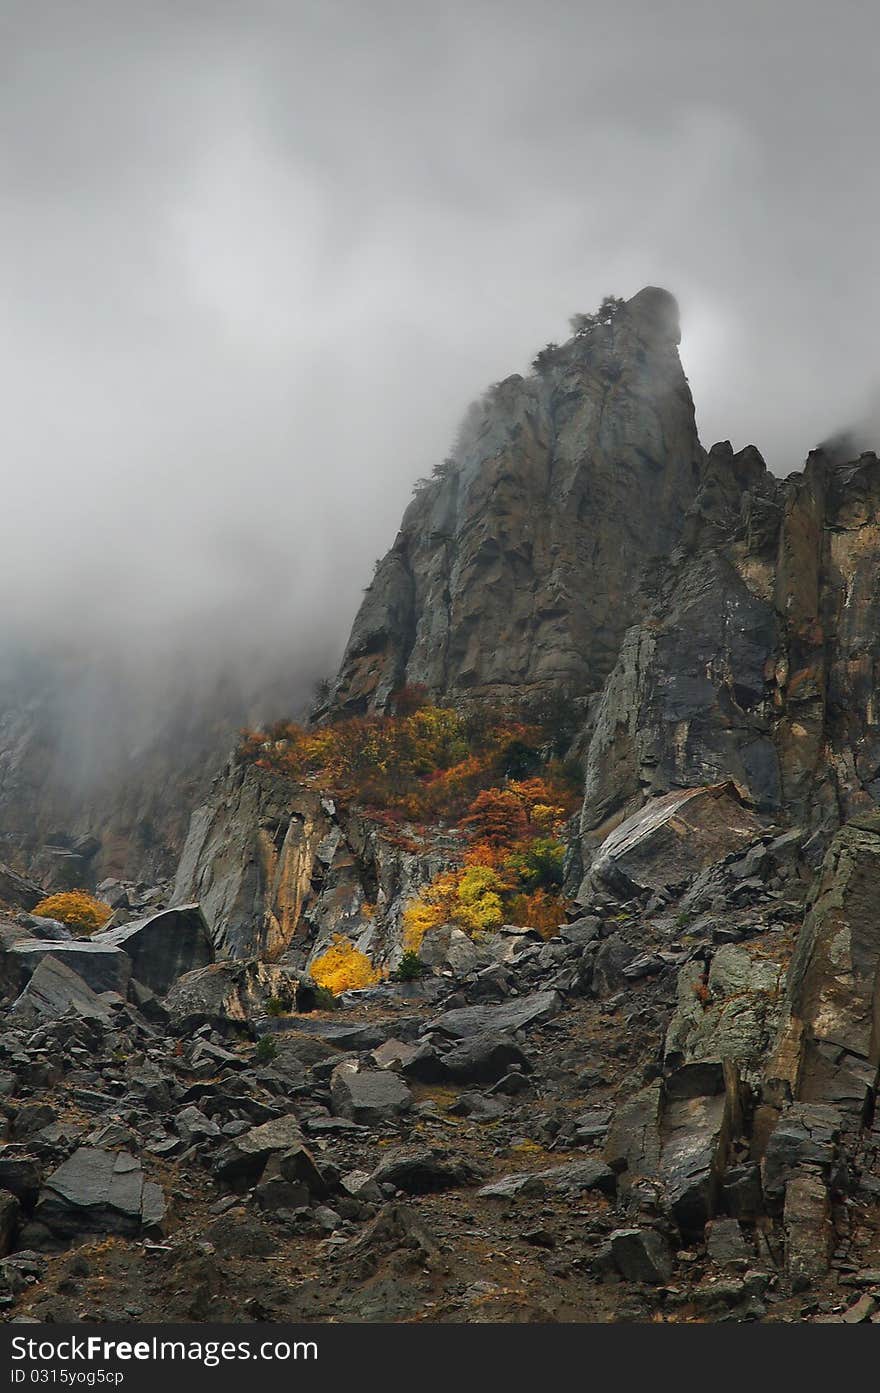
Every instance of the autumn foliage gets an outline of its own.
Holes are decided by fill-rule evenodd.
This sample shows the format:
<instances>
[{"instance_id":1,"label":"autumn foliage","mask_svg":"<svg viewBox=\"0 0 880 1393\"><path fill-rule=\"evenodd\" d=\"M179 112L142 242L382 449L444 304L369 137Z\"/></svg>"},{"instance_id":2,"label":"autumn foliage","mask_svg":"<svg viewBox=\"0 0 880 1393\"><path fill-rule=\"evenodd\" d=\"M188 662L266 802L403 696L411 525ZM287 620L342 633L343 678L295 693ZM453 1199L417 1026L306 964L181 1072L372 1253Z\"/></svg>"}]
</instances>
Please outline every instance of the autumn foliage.
<instances>
[{"instance_id":1,"label":"autumn foliage","mask_svg":"<svg viewBox=\"0 0 880 1393\"><path fill-rule=\"evenodd\" d=\"M519 810L501 786L511 779L529 780L529 775L540 770L539 783L547 808L567 816L576 802L576 779L558 757L548 753L553 743L541 720L484 707L465 713L426 702L417 689L407 688L398 695L396 714L352 717L312 729L290 722L279 722L264 731L243 731L238 748L238 758L303 783L323 788L346 800L404 821L416 823L456 823L465 815L484 821L487 835L517 838L520 825L509 834L501 830L506 815L521 822ZM473 803L478 794L494 789L502 804L494 811L491 800L479 807Z\"/></svg>"},{"instance_id":2,"label":"autumn foliage","mask_svg":"<svg viewBox=\"0 0 880 1393\"><path fill-rule=\"evenodd\" d=\"M35 915L54 919L82 933L91 933L101 928L111 916L113 912L111 906L82 890L57 893L42 900L32 911Z\"/></svg>"},{"instance_id":3,"label":"autumn foliage","mask_svg":"<svg viewBox=\"0 0 880 1393\"><path fill-rule=\"evenodd\" d=\"M563 826L578 802L578 776L562 758L578 716L552 697L542 707L517 711L484 705L465 711L431 703L418 688L407 688L397 695L393 714L351 717L312 729L284 721L261 731L242 731L237 758L363 807L402 837L401 824L457 826L462 836L456 865L437 876L404 910L404 948L417 952L426 932L450 922L477 936L507 922L528 925L550 934L562 919ZM311 969L316 981L336 992L379 980L368 960L345 939L337 939Z\"/></svg>"},{"instance_id":4,"label":"autumn foliage","mask_svg":"<svg viewBox=\"0 0 880 1393\"><path fill-rule=\"evenodd\" d=\"M345 991L372 986L381 980L382 972L374 967L369 958L342 935L336 935L327 950L311 964L311 975L316 983L337 995Z\"/></svg>"}]
</instances>

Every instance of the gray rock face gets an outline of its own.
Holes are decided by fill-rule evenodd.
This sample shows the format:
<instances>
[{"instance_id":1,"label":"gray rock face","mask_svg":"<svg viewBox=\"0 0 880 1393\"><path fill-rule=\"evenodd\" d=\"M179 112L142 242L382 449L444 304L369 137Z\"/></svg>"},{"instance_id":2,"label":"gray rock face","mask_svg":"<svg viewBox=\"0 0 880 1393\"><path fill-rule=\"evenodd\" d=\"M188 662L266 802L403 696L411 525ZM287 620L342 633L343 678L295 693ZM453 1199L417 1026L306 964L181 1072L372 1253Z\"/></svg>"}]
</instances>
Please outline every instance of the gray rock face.
<instances>
[{"instance_id":1,"label":"gray rock face","mask_svg":"<svg viewBox=\"0 0 880 1393\"><path fill-rule=\"evenodd\" d=\"M216 784L213 797L194 813L178 869L173 894L175 905L198 900L217 946L234 958L279 951L290 942L304 906L319 848L332 828L318 796L257 769L231 766Z\"/></svg>"},{"instance_id":2,"label":"gray rock face","mask_svg":"<svg viewBox=\"0 0 880 1393\"><path fill-rule=\"evenodd\" d=\"M146 1179L140 1164L135 1157L124 1152L113 1152L82 1146L49 1176L39 1198L34 1216L60 1238L92 1233L106 1233L136 1236L145 1231L160 1231L165 1215L165 1203L161 1188Z\"/></svg>"},{"instance_id":3,"label":"gray rock face","mask_svg":"<svg viewBox=\"0 0 880 1393\"><path fill-rule=\"evenodd\" d=\"M332 700L345 710L383 709L392 691L406 682L424 684L434 693L492 694L558 685L595 691L613 664L622 633L638 611L634 581L649 556L667 552L676 541L701 476L704 457L696 436L692 402L676 350L679 337L676 304L665 291L647 288L631 299L611 325L566 345L546 372L530 378L511 377L490 393L474 416L451 470L416 496L406 513L397 540L379 567L353 627Z\"/></svg>"},{"instance_id":4,"label":"gray rock face","mask_svg":"<svg viewBox=\"0 0 880 1393\"><path fill-rule=\"evenodd\" d=\"M880 816L873 814L845 826L837 834L823 863L789 970L786 997L786 1018L775 1060L768 1071L789 1080L795 1097L805 1101L834 1104L857 1119L874 1084L880 1053L880 926L876 908L880 891Z\"/></svg>"},{"instance_id":5,"label":"gray rock face","mask_svg":"<svg viewBox=\"0 0 880 1393\"><path fill-rule=\"evenodd\" d=\"M349 938L360 951L371 953L380 945L376 924L364 906L382 897L385 945L400 954L400 920L405 903L447 865L442 850L418 856L401 849L380 825L352 809L342 810L332 801L256 767L241 767L233 761L216 781L211 797L193 816L174 887L174 903L199 901L219 953L238 958L295 952L312 960L323 952L337 933ZM465 950L459 945L457 960L462 964Z\"/></svg>"},{"instance_id":6,"label":"gray rock face","mask_svg":"<svg viewBox=\"0 0 880 1393\"><path fill-rule=\"evenodd\" d=\"M675 1067L713 1059L735 1061L748 1076L760 1077L778 1025L783 987L782 970L778 963L764 959L741 946L730 944L717 949L705 980L704 1000L699 993L703 977L703 965L697 962L683 966L678 977L678 1006L667 1031L664 1057L668 1066Z\"/></svg>"},{"instance_id":7,"label":"gray rock face","mask_svg":"<svg viewBox=\"0 0 880 1393\"><path fill-rule=\"evenodd\" d=\"M176 979L188 972L205 966L214 961L214 951L208 927L199 905L191 904L165 910L145 918L94 935L91 942L100 945L111 945L124 951L131 960L133 977L160 996L166 993Z\"/></svg>"}]
</instances>

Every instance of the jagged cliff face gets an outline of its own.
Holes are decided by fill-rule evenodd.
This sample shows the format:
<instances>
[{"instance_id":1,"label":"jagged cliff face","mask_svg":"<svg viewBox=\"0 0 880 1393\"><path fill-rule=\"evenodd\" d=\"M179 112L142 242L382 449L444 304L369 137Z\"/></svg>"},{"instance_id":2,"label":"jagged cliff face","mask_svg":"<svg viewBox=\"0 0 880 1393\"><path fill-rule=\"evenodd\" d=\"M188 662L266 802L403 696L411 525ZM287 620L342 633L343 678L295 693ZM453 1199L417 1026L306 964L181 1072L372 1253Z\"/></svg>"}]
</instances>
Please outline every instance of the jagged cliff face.
<instances>
[{"instance_id":1,"label":"jagged cliff face","mask_svg":"<svg viewBox=\"0 0 880 1393\"><path fill-rule=\"evenodd\" d=\"M564 688L589 712L577 749L584 752L585 794L569 862L568 888L587 904L593 891L592 864L606 836L650 797L732 781L745 801L767 819L805 826L807 859L817 866L840 823L880 801L880 731L876 697L880 656L880 462L870 453L848 464L814 451L803 472L782 481L770 474L753 446L736 454L726 441L705 454L697 439L691 397L679 362L677 308L667 292L647 289L627 303L610 322L558 349L538 375L508 379L491 392L472 421L452 466L417 494L361 605L337 679L329 713L385 709L394 690L410 682L450 699L519 698ZM318 845L332 827L306 837L303 818L269 817L277 844L252 856L265 868L247 888L236 883L234 912L224 910L225 861L236 867L241 849L266 842L266 820L256 807L245 810L234 768L192 828L179 893L195 899L212 883L210 912L232 951L285 950L301 917L306 938L323 919L330 882L338 905L340 880L326 881ZM352 938L363 938L358 904L374 897L375 869L364 880L362 859L348 853L345 896ZM420 879L408 874L389 885L385 906L393 930L404 890ZM366 934L373 949L393 952L395 937Z\"/></svg>"},{"instance_id":2,"label":"jagged cliff face","mask_svg":"<svg viewBox=\"0 0 880 1393\"><path fill-rule=\"evenodd\" d=\"M612 322L564 345L547 369L530 378L510 377L490 392L473 419L449 473L421 490L409 507L394 545L380 564L354 624L335 689L334 704L340 710L384 709L392 692L406 683L423 684L434 694L517 695L557 686L583 694L597 690L615 662L622 634L639 612L637 578L649 557L670 553L705 468L690 394L678 356L679 330L675 302L666 292L648 288L630 300Z\"/></svg>"},{"instance_id":3,"label":"jagged cliff face","mask_svg":"<svg viewBox=\"0 0 880 1393\"><path fill-rule=\"evenodd\" d=\"M838 824L875 803L880 793L877 696L880 463L872 453L842 465L813 453L804 472L781 482L768 474L754 449L735 456L727 445L715 447L677 548L656 575L651 613L627 633L603 694L587 754L585 799L581 823L586 861L617 818L653 794L733 777L761 809L807 825L813 832L817 859Z\"/></svg>"}]
</instances>

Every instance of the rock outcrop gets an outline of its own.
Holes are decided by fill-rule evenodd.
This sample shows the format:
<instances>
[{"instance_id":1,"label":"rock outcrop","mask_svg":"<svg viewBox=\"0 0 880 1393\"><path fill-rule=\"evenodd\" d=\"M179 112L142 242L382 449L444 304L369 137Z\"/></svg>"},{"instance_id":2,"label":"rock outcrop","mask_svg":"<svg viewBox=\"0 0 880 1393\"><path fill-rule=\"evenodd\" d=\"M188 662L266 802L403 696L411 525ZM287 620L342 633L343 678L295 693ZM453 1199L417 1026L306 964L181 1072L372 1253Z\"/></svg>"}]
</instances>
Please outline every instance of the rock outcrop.
<instances>
[{"instance_id":1,"label":"rock outcrop","mask_svg":"<svg viewBox=\"0 0 880 1393\"><path fill-rule=\"evenodd\" d=\"M507 696L561 687L585 694L599 688L615 661L622 634L640 612L636 581L650 557L667 555L675 544L703 473L704 457L697 438L692 400L678 356L679 327L676 303L666 291L647 288L631 299L610 324L569 342L537 376L506 378L473 413L463 440L442 476L421 489L407 511L393 548L380 563L353 627L332 699L337 710L385 709L393 691L409 682L446 695Z\"/></svg>"}]
</instances>

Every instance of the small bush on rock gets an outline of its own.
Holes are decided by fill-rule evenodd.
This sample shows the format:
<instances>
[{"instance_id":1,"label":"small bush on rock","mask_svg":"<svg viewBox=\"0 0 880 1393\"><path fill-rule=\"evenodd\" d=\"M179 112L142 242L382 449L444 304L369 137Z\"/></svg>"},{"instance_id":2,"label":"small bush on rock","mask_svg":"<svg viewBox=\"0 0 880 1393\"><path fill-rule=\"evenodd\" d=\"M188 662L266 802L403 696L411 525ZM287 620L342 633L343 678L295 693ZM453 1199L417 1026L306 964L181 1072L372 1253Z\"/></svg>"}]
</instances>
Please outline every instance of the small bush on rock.
<instances>
[{"instance_id":1,"label":"small bush on rock","mask_svg":"<svg viewBox=\"0 0 880 1393\"><path fill-rule=\"evenodd\" d=\"M269 1063L275 1059L278 1052L278 1048L276 1043L272 1036L267 1035L260 1038L256 1048L254 1057L256 1063L263 1064Z\"/></svg>"},{"instance_id":2,"label":"small bush on rock","mask_svg":"<svg viewBox=\"0 0 880 1393\"><path fill-rule=\"evenodd\" d=\"M408 950L404 954L396 971L393 975L395 981L402 982L417 980L427 974L429 970L420 960L418 953Z\"/></svg>"},{"instance_id":3,"label":"small bush on rock","mask_svg":"<svg viewBox=\"0 0 880 1393\"><path fill-rule=\"evenodd\" d=\"M52 918L81 933L91 933L97 931L106 923L113 913L112 907L83 890L75 890L55 894L44 899L34 908L33 913L38 916Z\"/></svg>"},{"instance_id":4,"label":"small bush on rock","mask_svg":"<svg viewBox=\"0 0 880 1393\"><path fill-rule=\"evenodd\" d=\"M360 989L374 985L381 980L382 972L374 967L369 958L342 935L336 935L327 950L311 964L311 975L318 986L327 988L336 995L348 990Z\"/></svg>"}]
</instances>

